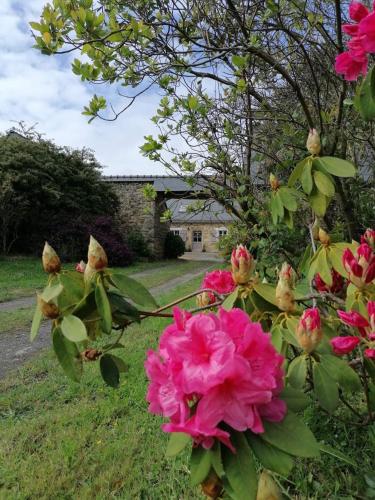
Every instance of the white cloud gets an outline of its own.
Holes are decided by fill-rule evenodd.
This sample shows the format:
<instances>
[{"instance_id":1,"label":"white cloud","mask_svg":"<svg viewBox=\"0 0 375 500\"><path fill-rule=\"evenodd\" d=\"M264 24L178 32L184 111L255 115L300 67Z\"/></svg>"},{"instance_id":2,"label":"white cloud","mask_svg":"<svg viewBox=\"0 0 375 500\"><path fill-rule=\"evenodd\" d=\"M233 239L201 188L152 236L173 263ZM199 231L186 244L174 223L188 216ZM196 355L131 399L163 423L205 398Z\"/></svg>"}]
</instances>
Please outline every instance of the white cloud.
<instances>
[{"instance_id":1,"label":"white cloud","mask_svg":"<svg viewBox=\"0 0 375 500\"><path fill-rule=\"evenodd\" d=\"M24 121L29 125L38 123L37 129L60 145L75 147L88 147L94 151L98 160L107 167L104 173L113 175L128 174L159 174L164 172L161 166L143 157L139 151L144 136L156 132L150 120L159 101L157 95L145 95L127 112L122 115L116 122L110 123L97 120L87 125L87 118L81 115L82 108L89 102L91 95L104 91L108 99L120 107L120 101L114 89L90 87L82 83L79 78L72 74L70 67L70 57L52 56L44 56L32 47L33 43L28 26L29 20L37 20L46 0L31 0L19 2L12 0L0 0L0 130L4 131L14 125L13 121Z\"/></svg>"}]
</instances>

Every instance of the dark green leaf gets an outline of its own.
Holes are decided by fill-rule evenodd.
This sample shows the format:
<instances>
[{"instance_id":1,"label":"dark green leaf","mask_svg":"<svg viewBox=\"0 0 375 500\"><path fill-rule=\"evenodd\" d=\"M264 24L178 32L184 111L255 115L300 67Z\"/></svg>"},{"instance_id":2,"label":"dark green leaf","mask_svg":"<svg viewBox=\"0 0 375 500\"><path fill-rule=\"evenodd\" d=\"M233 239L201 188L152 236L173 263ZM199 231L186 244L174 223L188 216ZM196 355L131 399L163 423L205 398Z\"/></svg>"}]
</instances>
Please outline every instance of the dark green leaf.
<instances>
[{"instance_id":1,"label":"dark green leaf","mask_svg":"<svg viewBox=\"0 0 375 500\"><path fill-rule=\"evenodd\" d=\"M311 402L310 398L302 391L289 386L285 387L280 396L286 403L288 408L289 409L295 412L303 410L308 406Z\"/></svg>"},{"instance_id":2,"label":"dark green leaf","mask_svg":"<svg viewBox=\"0 0 375 500\"><path fill-rule=\"evenodd\" d=\"M303 189L306 194L310 194L312 190L313 186L312 171L312 164L311 160L306 163L301 175L300 179L301 183Z\"/></svg>"},{"instance_id":3,"label":"dark green leaf","mask_svg":"<svg viewBox=\"0 0 375 500\"><path fill-rule=\"evenodd\" d=\"M211 456L209 450L204 449L202 446L193 447L190 460L191 483L193 487L200 484L205 480L209 473L211 468Z\"/></svg>"},{"instance_id":4,"label":"dark green leaf","mask_svg":"<svg viewBox=\"0 0 375 500\"><path fill-rule=\"evenodd\" d=\"M63 318L61 325L61 330L63 334L66 338L72 342L80 342L85 340L88 338L86 328L84 324L78 317L72 315L68 315Z\"/></svg>"},{"instance_id":5,"label":"dark green leaf","mask_svg":"<svg viewBox=\"0 0 375 500\"><path fill-rule=\"evenodd\" d=\"M328 205L326 196L324 195L320 192L315 189L315 191L314 189L309 197L309 201L312 208L316 214L316 215L320 216L324 216L326 212L327 206Z\"/></svg>"},{"instance_id":6,"label":"dark green leaf","mask_svg":"<svg viewBox=\"0 0 375 500\"><path fill-rule=\"evenodd\" d=\"M228 447L223 447L222 451L223 467L224 465L225 474L230 486L235 494L235 498L239 500L255 500L257 493L257 479L254 462L251 450L243 433L235 431L231 432L231 441L237 452L233 453Z\"/></svg>"},{"instance_id":7,"label":"dark green leaf","mask_svg":"<svg viewBox=\"0 0 375 500\"><path fill-rule=\"evenodd\" d=\"M351 162L339 158L331 157L321 157L314 159L314 164L316 163L328 173L337 177L354 177L356 172L355 166Z\"/></svg>"},{"instance_id":8,"label":"dark green leaf","mask_svg":"<svg viewBox=\"0 0 375 500\"><path fill-rule=\"evenodd\" d=\"M116 389L119 385L120 377L119 370L117 364L112 355L108 354L104 354L100 359L100 369L102 377L106 384Z\"/></svg>"},{"instance_id":9,"label":"dark green leaf","mask_svg":"<svg viewBox=\"0 0 375 500\"><path fill-rule=\"evenodd\" d=\"M68 340L62 333L61 329L58 327L53 330L53 347L59 362L67 376L71 379L77 382L79 381L82 375L82 360L76 344Z\"/></svg>"},{"instance_id":10,"label":"dark green leaf","mask_svg":"<svg viewBox=\"0 0 375 500\"><path fill-rule=\"evenodd\" d=\"M341 452L324 443L319 443L319 447L321 451L332 456L341 460L355 467L359 466L351 459Z\"/></svg>"},{"instance_id":11,"label":"dark green leaf","mask_svg":"<svg viewBox=\"0 0 375 500\"><path fill-rule=\"evenodd\" d=\"M225 472L223 466L221 455L221 445L219 441L216 441L214 445L210 448L211 463L214 470L218 476L218 477L222 478L224 476Z\"/></svg>"},{"instance_id":12,"label":"dark green leaf","mask_svg":"<svg viewBox=\"0 0 375 500\"><path fill-rule=\"evenodd\" d=\"M357 110L365 121L372 121L375 117L375 101L373 97L373 91L372 87L373 75L374 68L368 72L366 77L358 88L354 101L354 105Z\"/></svg>"},{"instance_id":13,"label":"dark green leaf","mask_svg":"<svg viewBox=\"0 0 375 500\"><path fill-rule=\"evenodd\" d=\"M335 193L335 187L334 185L329 178L329 177L320 171L316 170L315 172L314 170L314 180L317 187L319 191L320 192L324 195L329 198L333 197Z\"/></svg>"},{"instance_id":14,"label":"dark green leaf","mask_svg":"<svg viewBox=\"0 0 375 500\"><path fill-rule=\"evenodd\" d=\"M190 435L183 433L172 433L170 436L166 451L166 457L173 457L180 453L192 440Z\"/></svg>"},{"instance_id":15,"label":"dark green leaf","mask_svg":"<svg viewBox=\"0 0 375 500\"><path fill-rule=\"evenodd\" d=\"M140 315L138 310L131 304L127 301L117 292L113 291L109 291L107 295L114 313L119 313L124 316L129 320L140 322Z\"/></svg>"},{"instance_id":16,"label":"dark green leaf","mask_svg":"<svg viewBox=\"0 0 375 500\"><path fill-rule=\"evenodd\" d=\"M296 388L301 388L305 383L307 372L307 364L305 355L301 355L294 359L290 364L288 368L287 379L289 384Z\"/></svg>"},{"instance_id":17,"label":"dark green leaf","mask_svg":"<svg viewBox=\"0 0 375 500\"><path fill-rule=\"evenodd\" d=\"M265 283L259 283L254 285L254 288L257 293L264 299L271 304L277 306L276 295L276 288L272 285Z\"/></svg>"},{"instance_id":18,"label":"dark green leaf","mask_svg":"<svg viewBox=\"0 0 375 500\"><path fill-rule=\"evenodd\" d=\"M298 163L297 165L290 176L288 182L288 186L290 187L294 186L294 185L301 176L306 164L311 161L311 157L307 157Z\"/></svg>"},{"instance_id":19,"label":"dark green leaf","mask_svg":"<svg viewBox=\"0 0 375 500\"><path fill-rule=\"evenodd\" d=\"M329 354L325 354L320 356L321 364L324 368L329 374L333 380L337 381L342 389L350 391L355 392L361 389L361 383L358 375L348 364L346 360L337 357Z\"/></svg>"},{"instance_id":20,"label":"dark green leaf","mask_svg":"<svg viewBox=\"0 0 375 500\"><path fill-rule=\"evenodd\" d=\"M111 353L111 357L112 359L115 363L120 373L124 373L128 371L129 368L127 364L119 357L112 354Z\"/></svg>"},{"instance_id":21,"label":"dark green leaf","mask_svg":"<svg viewBox=\"0 0 375 500\"><path fill-rule=\"evenodd\" d=\"M111 279L115 286L127 297L137 304L147 307L156 308L157 304L155 300L147 289L141 284L137 282L137 281L122 274L115 274L117 273L111 275Z\"/></svg>"},{"instance_id":22,"label":"dark green leaf","mask_svg":"<svg viewBox=\"0 0 375 500\"><path fill-rule=\"evenodd\" d=\"M319 446L313 434L300 418L290 411L288 413L282 422L274 423L264 421L265 432L261 435L262 439L285 452L297 456L310 458L319 456Z\"/></svg>"},{"instance_id":23,"label":"dark green leaf","mask_svg":"<svg viewBox=\"0 0 375 500\"><path fill-rule=\"evenodd\" d=\"M101 326L104 333L110 334L112 330L112 316L111 307L108 298L107 293L101 281L96 283L95 290L95 299L97 306L98 311L101 318Z\"/></svg>"},{"instance_id":24,"label":"dark green leaf","mask_svg":"<svg viewBox=\"0 0 375 500\"><path fill-rule=\"evenodd\" d=\"M266 442L259 436L247 430L246 436L255 455L264 467L277 473L285 477L288 475L293 466L293 460L292 456Z\"/></svg>"},{"instance_id":25,"label":"dark green leaf","mask_svg":"<svg viewBox=\"0 0 375 500\"><path fill-rule=\"evenodd\" d=\"M327 370L321 364L316 362L313 367L314 391L320 404L324 409L332 414L337 407L339 403L339 397L337 384L331 377Z\"/></svg>"}]
</instances>

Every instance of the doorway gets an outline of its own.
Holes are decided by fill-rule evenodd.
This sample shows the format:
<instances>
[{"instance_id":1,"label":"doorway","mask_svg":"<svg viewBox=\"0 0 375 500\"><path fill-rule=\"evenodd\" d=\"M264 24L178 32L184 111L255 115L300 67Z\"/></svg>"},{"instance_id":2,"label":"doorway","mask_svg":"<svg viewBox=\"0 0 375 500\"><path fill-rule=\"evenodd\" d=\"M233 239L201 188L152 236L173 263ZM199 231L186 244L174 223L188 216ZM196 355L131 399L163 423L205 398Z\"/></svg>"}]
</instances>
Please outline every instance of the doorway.
<instances>
[{"instance_id":1,"label":"doorway","mask_svg":"<svg viewBox=\"0 0 375 500\"><path fill-rule=\"evenodd\" d=\"M202 231L193 231L193 236L192 251L195 252L201 252L202 250Z\"/></svg>"}]
</instances>

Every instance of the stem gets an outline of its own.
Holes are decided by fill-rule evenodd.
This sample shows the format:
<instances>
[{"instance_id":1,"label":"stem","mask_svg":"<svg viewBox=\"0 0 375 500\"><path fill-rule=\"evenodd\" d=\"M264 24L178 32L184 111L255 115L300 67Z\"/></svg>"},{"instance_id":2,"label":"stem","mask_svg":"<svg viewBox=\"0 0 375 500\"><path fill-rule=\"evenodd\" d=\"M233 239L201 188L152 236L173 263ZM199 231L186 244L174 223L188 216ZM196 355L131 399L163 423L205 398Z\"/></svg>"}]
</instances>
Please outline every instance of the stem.
<instances>
[{"instance_id":1,"label":"stem","mask_svg":"<svg viewBox=\"0 0 375 500\"><path fill-rule=\"evenodd\" d=\"M313 234L313 228L312 224L309 224L309 231L311 243L314 255L317 251L317 250ZM315 309L317 305L317 301L316 297L311 297L313 300L313 306ZM312 280L310 280L310 290L312 294L314 293L313 290Z\"/></svg>"},{"instance_id":2,"label":"stem","mask_svg":"<svg viewBox=\"0 0 375 500\"><path fill-rule=\"evenodd\" d=\"M362 415L358 412L348 403L344 397L342 392L340 388L339 393L339 397L342 402L357 416L362 419Z\"/></svg>"}]
</instances>

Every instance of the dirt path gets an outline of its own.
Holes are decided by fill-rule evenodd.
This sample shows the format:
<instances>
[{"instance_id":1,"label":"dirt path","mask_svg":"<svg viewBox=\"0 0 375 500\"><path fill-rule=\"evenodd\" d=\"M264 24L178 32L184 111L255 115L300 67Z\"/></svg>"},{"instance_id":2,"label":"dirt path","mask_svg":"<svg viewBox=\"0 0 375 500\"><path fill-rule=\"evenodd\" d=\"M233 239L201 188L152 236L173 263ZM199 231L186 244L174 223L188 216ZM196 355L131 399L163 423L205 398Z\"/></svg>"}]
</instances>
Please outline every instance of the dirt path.
<instances>
[{"instance_id":1,"label":"dirt path","mask_svg":"<svg viewBox=\"0 0 375 500\"><path fill-rule=\"evenodd\" d=\"M0 334L0 378L2 378L10 371L20 366L41 350L50 346L51 342L50 335L50 326L49 322L45 322L41 327L39 335L35 341L31 343L29 339L29 330L18 329ZM194 273L188 273L168 281L168 282L153 288L149 290L156 298L172 290L178 286L186 283L198 277L213 267L212 263ZM35 296L22 299L18 299L0 304L0 309L4 311L8 311L35 305ZM138 273L131 276L133 277L140 276L145 273ZM8 307L1 308L7 305Z\"/></svg>"}]
</instances>

